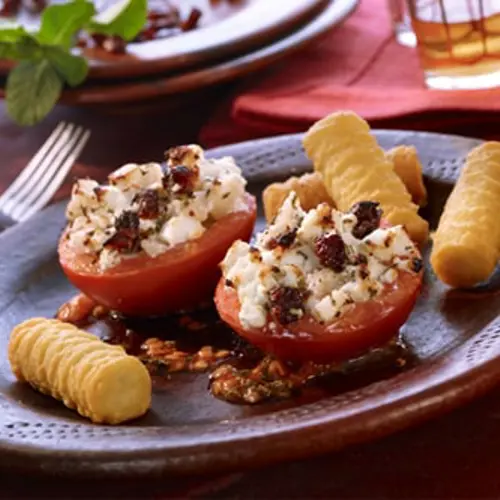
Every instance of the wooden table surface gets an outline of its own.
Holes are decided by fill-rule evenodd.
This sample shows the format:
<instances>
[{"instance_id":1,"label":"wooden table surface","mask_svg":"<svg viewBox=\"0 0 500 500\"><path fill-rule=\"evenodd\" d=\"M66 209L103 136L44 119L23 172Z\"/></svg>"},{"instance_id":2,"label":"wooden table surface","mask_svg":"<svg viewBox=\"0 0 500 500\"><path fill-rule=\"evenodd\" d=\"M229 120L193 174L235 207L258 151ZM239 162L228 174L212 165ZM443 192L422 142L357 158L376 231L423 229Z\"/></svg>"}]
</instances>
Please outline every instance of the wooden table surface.
<instances>
[{"instance_id":1,"label":"wooden table surface","mask_svg":"<svg viewBox=\"0 0 500 500\"><path fill-rule=\"evenodd\" d=\"M354 447L332 455L213 478L192 478L179 480L123 481L119 483L103 482L96 479L84 481L66 481L56 478L32 478L20 477L7 472L0 474L0 498L7 498L252 498L357 498L383 499L474 498L500 498L500 389L480 400L447 416L377 442ZM196 141L199 129L217 103L227 93L228 87L207 94L203 99L174 110L157 107L154 111L140 112L129 109L104 114L94 110L58 109L42 124L31 129L22 129L9 122L0 103L0 191L6 187L61 119L89 127L92 131L91 140L78 164L72 172L72 177L86 175L102 179L112 169L125 162L159 158L165 149L174 144ZM68 191L67 186L57 197L64 196Z\"/></svg>"}]
</instances>

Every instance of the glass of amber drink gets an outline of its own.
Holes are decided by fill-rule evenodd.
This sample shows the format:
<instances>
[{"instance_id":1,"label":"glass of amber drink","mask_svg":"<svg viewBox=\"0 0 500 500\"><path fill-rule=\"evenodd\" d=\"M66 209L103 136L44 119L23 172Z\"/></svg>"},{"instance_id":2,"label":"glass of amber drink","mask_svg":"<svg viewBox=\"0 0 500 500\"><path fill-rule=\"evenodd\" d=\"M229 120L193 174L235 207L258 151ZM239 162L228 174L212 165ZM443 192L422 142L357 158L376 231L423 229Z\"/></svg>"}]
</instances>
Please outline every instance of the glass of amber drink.
<instances>
[{"instance_id":1,"label":"glass of amber drink","mask_svg":"<svg viewBox=\"0 0 500 500\"><path fill-rule=\"evenodd\" d=\"M436 89L479 89L500 87L500 0L407 0L413 27L417 40L419 54L427 86Z\"/></svg>"},{"instance_id":2,"label":"glass of amber drink","mask_svg":"<svg viewBox=\"0 0 500 500\"><path fill-rule=\"evenodd\" d=\"M397 41L402 45L410 47L416 47L416 39L411 24L411 22L408 10L407 0L388 0L389 13L390 13L392 21L394 35Z\"/></svg>"}]
</instances>

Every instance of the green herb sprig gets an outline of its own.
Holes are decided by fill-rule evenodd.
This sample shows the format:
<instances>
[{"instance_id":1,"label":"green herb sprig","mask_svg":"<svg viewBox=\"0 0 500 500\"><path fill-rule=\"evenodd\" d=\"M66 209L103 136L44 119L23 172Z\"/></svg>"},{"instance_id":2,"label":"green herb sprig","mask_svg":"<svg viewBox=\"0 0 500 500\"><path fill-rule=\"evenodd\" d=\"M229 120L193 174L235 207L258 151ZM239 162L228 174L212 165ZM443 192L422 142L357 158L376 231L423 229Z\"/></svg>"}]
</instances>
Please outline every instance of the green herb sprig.
<instances>
[{"instance_id":1,"label":"green herb sprig","mask_svg":"<svg viewBox=\"0 0 500 500\"><path fill-rule=\"evenodd\" d=\"M8 74L6 86L6 98L7 112L18 125L31 126L41 121L51 110L57 102L65 85L72 87L78 86L86 79L89 70L87 60L73 51L78 33L82 31L120 37L127 41L134 39L146 23L147 13L147 0L121 0L97 15L93 3L87 0L73 0L69 3L49 5L42 12L40 29L36 32L29 32L21 26L10 23L0 24L0 59L8 59L20 62Z\"/></svg>"}]
</instances>

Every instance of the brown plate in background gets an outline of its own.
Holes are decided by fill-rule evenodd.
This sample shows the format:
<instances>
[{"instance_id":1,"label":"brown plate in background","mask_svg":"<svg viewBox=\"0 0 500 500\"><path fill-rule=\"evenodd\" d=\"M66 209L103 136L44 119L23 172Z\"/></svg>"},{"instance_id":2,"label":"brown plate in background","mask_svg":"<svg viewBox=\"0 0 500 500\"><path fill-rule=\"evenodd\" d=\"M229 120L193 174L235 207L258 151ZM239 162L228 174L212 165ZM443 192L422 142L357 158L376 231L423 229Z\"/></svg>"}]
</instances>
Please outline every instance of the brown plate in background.
<instances>
[{"instance_id":1,"label":"brown plate in background","mask_svg":"<svg viewBox=\"0 0 500 500\"><path fill-rule=\"evenodd\" d=\"M112 107L117 104L130 103L145 101L167 96L171 96L177 100L181 94L188 97L189 93L214 85L229 81L259 70L289 55L315 40L345 20L354 11L360 0L330 0L328 6L309 23L295 32L268 46L219 64L202 69L176 75L128 81L104 83L96 85L91 82L78 88L64 91L60 102L70 105L94 105ZM0 97L4 97L4 89L0 87Z\"/></svg>"},{"instance_id":2,"label":"brown plate in background","mask_svg":"<svg viewBox=\"0 0 500 500\"><path fill-rule=\"evenodd\" d=\"M29 221L6 231L0 238L0 315L0 465L25 471L55 474L105 476L137 476L211 473L298 458L343 448L351 444L378 438L444 413L479 396L500 381L500 315L499 275L472 291L451 291L438 282L427 264L423 292L412 315L401 330L412 362L396 371L388 371L369 358L361 369L294 399L251 407L233 405L214 399L207 391L207 374L178 374L155 386L152 411L132 424L115 427L93 425L50 398L14 381L6 357L8 334L13 325L28 317L41 315L50 316L74 291L57 264L56 243L64 222L64 205L58 204L49 208ZM423 163L430 201L425 213L433 228L466 155L479 141L454 136L409 132L380 131L375 134L384 148L411 143L417 147ZM238 144L213 150L212 155L233 155L242 167L252 191L258 194L266 183L309 170L311 166L303 154L299 135L293 135Z\"/></svg>"},{"instance_id":3,"label":"brown plate in background","mask_svg":"<svg viewBox=\"0 0 500 500\"><path fill-rule=\"evenodd\" d=\"M89 58L90 68L89 79L98 78L127 78L183 69L236 55L257 47L263 46L279 38L305 22L326 4L328 0L288 0L284 1L248 0L233 4L223 1L212 7L209 0L171 0L186 16L191 7L198 7L203 13L200 28L167 38L139 43L130 43L127 47L127 53L123 55L114 55L102 51L88 50L83 52ZM39 19L24 12L19 17L19 22L27 26L37 28ZM0 72L5 74L13 65L11 61L0 60ZM110 5L110 1L102 0L96 4ZM150 0L151 5L155 4L155 0ZM156 1L161 7L161 0Z\"/></svg>"}]
</instances>

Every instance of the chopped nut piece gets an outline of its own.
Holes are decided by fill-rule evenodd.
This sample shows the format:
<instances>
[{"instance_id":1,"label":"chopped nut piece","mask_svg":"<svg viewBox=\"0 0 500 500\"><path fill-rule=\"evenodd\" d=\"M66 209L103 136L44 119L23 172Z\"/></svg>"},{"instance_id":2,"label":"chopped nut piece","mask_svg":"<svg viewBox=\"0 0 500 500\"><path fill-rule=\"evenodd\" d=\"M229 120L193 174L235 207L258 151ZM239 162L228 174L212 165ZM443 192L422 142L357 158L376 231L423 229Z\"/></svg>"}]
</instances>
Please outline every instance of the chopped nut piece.
<instances>
[{"instance_id":1,"label":"chopped nut piece","mask_svg":"<svg viewBox=\"0 0 500 500\"><path fill-rule=\"evenodd\" d=\"M96 305L92 311L92 316L95 318L101 318L105 316L109 313L109 309L104 306L100 305Z\"/></svg>"},{"instance_id":2,"label":"chopped nut piece","mask_svg":"<svg viewBox=\"0 0 500 500\"><path fill-rule=\"evenodd\" d=\"M164 366L169 373L181 371L191 371L202 372L216 365L222 359L229 357L232 353L227 350L217 350L210 346L205 346L194 353L185 352L177 349L175 341L163 341L157 338L150 338L144 342L140 349L144 352L139 358L147 364L154 363Z\"/></svg>"},{"instance_id":3,"label":"chopped nut piece","mask_svg":"<svg viewBox=\"0 0 500 500\"><path fill-rule=\"evenodd\" d=\"M56 314L56 318L62 321L75 324L85 321L96 307L103 307L101 306L97 306L95 301L83 294L78 294L59 308Z\"/></svg>"},{"instance_id":4,"label":"chopped nut piece","mask_svg":"<svg viewBox=\"0 0 500 500\"><path fill-rule=\"evenodd\" d=\"M209 363L206 361L202 359L197 359L199 360L192 360L190 364L190 368L196 371L204 371L209 367Z\"/></svg>"},{"instance_id":5,"label":"chopped nut piece","mask_svg":"<svg viewBox=\"0 0 500 500\"><path fill-rule=\"evenodd\" d=\"M223 365L218 368L211 374L210 381L210 390L214 396L228 401L234 403L241 403L255 404L271 398L282 399L290 397L295 389L295 385L293 381L285 378L270 380L268 376L269 366L273 361L271 358L267 357L252 370L240 370L230 365Z\"/></svg>"},{"instance_id":6,"label":"chopped nut piece","mask_svg":"<svg viewBox=\"0 0 500 500\"><path fill-rule=\"evenodd\" d=\"M283 363L277 360L272 360L269 364L267 368L267 375L274 379L285 377L288 373L288 370L286 368Z\"/></svg>"}]
</instances>

